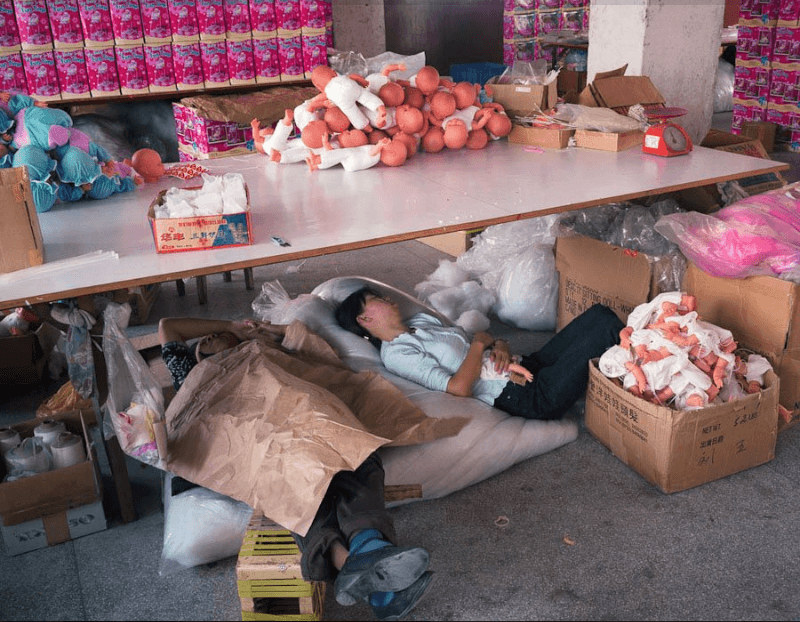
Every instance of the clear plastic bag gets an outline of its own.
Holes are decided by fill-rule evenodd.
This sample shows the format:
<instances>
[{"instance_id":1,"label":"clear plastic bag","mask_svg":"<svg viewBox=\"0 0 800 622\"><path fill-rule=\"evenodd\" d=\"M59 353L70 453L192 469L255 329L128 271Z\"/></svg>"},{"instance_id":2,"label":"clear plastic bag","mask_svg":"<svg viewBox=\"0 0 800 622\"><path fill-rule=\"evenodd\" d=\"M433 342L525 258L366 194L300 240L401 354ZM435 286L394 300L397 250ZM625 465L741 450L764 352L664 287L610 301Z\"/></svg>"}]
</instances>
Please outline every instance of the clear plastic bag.
<instances>
[{"instance_id":1,"label":"clear plastic bag","mask_svg":"<svg viewBox=\"0 0 800 622\"><path fill-rule=\"evenodd\" d=\"M309 306L315 306L320 304L318 297L308 294L302 294L292 299L288 293L278 280L273 280L262 285L261 291L251 304L252 309L256 318L262 321L268 321L273 324L280 325L288 325L294 318L304 315L303 308Z\"/></svg>"},{"instance_id":2,"label":"clear plastic bag","mask_svg":"<svg viewBox=\"0 0 800 622\"><path fill-rule=\"evenodd\" d=\"M557 121L575 128L589 130L618 133L644 129L641 122L629 116L622 115L608 108L590 107L577 104L558 104L552 117Z\"/></svg>"},{"instance_id":3,"label":"clear plastic bag","mask_svg":"<svg viewBox=\"0 0 800 622\"><path fill-rule=\"evenodd\" d=\"M368 62L362 54L354 51L349 51L345 52L341 51L328 55L329 66L341 75L357 74L365 77L369 72Z\"/></svg>"},{"instance_id":4,"label":"clear plastic bag","mask_svg":"<svg viewBox=\"0 0 800 622\"><path fill-rule=\"evenodd\" d=\"M558 75L558 71L552 71L548 72L548 61L542 58L532 62L520 60L515 60L513 64L509 67L497 78L491 81L491 83L501 84L546 85L553 81Z\"/></svg>"},{"instance_id":5,"label":"clear plastic bag","mask_svg":"<svg viewBox=\"0 0 800 622\"><path fill-rule=\"evenodd\" d=\"M734 65L720 58L718 64L715 76L713 106L713 112L717 113L733 111L734 74L736 69Z\"/></svg>"},{"instance_id":6,"label":"clear plastic bag","mask_svg":"<svg viewBox=\"0 0 800 622\"><path fill-rule=\"evenodd\" d=\"M558 290L558 273L556 272L553 246L534 244L515 257L513 261L506 266L499 285L495 313L500 320L515 327L535 331L553 331L556 325Z\"/></svg>"}]
</instances>

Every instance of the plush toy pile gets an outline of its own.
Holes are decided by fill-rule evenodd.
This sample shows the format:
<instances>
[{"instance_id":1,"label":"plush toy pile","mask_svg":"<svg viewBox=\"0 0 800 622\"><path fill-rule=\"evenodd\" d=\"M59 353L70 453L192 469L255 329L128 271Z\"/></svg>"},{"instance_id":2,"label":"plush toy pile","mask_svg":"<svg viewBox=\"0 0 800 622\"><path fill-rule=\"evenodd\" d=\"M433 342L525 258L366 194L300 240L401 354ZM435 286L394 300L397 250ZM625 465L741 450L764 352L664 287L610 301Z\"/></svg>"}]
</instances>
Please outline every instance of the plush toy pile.
<instances>
[{"instance_id":1,"label":"plush toy pile","mask_svg":"<svg viewBox=\"0 0 800 622\"><path fill-rule=\"evenodd\" d=\"M37 212L46 212L58 201L76 201L82 198L103 199L115 193L133 190L139 180L129 162L117 162L100 146L92 141L89 136L73 127L72 117L62 110L49 108L44 104L22 94L0 93L0 101L7 105L8 113L0 107L0 168L26 166L30 177L33 196Z\"/></svg>"},{"instance_id":2,"label":"plush toy pile","mask_svg":"<svg viewBox=\"0 0 800 622\"><path fill-rule=\"evenodd\" d=\"M737 345L730 331L698 319L695 297L678 292L668 292L655 297L651 302L640 305L629 315L627 325L620 333L621 343L607 350L599 360L599 370L608 377L620 379L624 389L653 403L672 407L678 410L687 410L730 401L761 390L764 384L764 376L772 367L765 357L751 353L744 359L736 353Z\"/></svg>"},{"instance_id":3,"label":"plush toy pile","mask_svg":"<svg viewBox=\"0 0 800 622\"><path fill-rule=\"evenodd\" d=\"M328 66L319 66L312 71L311 81L321 93L286 113L275 129L261 128L257 120L252 121L254 141L257 150L280 164L305 161L312 171L339 165L348 170L361 170L381 163L387 166L400 166L419 151L434 153L447 149L482 149L490 140L506 136L513 125L500 104L480 102L481 85L468 82L455 83L441 78L435 67L425 66L408 80L392 80L391 73L406 70L403 64L390 64L377 73L363 77L357 74L341 75ZM299 138L289 139L296 127Z\"/></svg>"}]
</instances>

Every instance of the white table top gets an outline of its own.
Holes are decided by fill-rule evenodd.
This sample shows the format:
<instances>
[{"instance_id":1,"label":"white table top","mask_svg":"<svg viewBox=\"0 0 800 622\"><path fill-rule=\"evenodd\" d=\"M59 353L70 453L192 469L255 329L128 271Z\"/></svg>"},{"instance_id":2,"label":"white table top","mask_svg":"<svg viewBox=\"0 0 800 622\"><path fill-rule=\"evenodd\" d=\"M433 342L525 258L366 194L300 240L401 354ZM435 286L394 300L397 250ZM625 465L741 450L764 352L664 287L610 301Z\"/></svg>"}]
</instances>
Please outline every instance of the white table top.
<instances>
[{"instance_id":1,"label":"white table top","mask_svg":"<svg viewBox=\"0 0 800 622\"><path fill-rule=\"evenodd\" d=\"M688 155L672 158L646 155L636 148L617 153L573 148L537 153L502 139L479 151L444 151L437 154L417 154L400 168L378 167L350 173L339 167L311 172L305 163L278 165L259 154L199 162L216 173L243 172L251 194L253 246L164 254L156 254L146 209L160 190L173 186L198 186L201 179L185 181L169 177L105 200L57 204L51 211L39 215L44 242L45 265L0 276L0 308L51 301L66 297L274 263L461 230L683 189L787 168L786 164L697 147ZM76 267L73 258L110 250L84 267ZM270 240L278 235L292 244L282 248Z\"/></svg>"}]
</instances>

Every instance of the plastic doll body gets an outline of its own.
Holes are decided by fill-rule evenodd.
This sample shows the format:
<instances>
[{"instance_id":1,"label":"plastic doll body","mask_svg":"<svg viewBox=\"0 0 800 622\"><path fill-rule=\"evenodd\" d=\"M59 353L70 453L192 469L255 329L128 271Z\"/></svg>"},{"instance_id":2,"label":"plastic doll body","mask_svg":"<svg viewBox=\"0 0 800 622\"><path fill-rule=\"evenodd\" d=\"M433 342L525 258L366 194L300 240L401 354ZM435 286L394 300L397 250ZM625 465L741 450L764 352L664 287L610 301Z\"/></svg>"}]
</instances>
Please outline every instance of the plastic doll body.
<instances>
[{"instance_id":1,"label":"plastic doll body","mask_svg":"<svg viewBox=\"0 0 800 622\"><path fill-rule=\"evenodd\" d=\"M387 138L375 145L370 144L354 147L322 150L318 153L310 154L307 161L311 170L329 168L340 164L346 171L354 171L361 170L375 166L380 160L382 151L391 141Z\"/></svg>"},{"instance_id":2,"label":"plastic doll body","mask_svg":"<svg viewBox=\"0 0 800 622\"><path fill-rule=\"evenodd\" d=\"M320 94L311 100L309 110L321 106L325 98L340 108L350 121L354 128L364 130L370 127L370 121L359 108L358 103L371 111L385 114L385 107L381 99L352 77L337 74L334 70L329 67L322 65L313 70L311 79L314 86L320 90ZM379 120L377 127L383 127Z\"/></svg>"},{"instance_id":3,"label":"plastic doll body","mask_svg":"<svg viewBox=\"0 0 800 622\"><path fill-rule=\"evenodd\" d=\"M480 375L481 379L493 380L502 379L512 379L512 374L516 374L520 376L527 382L533 381L533 374L526 368L520 365L521 357L517 355L513 355L506 371L496 371L491 349L487 349L483 354L481 371Z\"/></svg>"}]
</instances>

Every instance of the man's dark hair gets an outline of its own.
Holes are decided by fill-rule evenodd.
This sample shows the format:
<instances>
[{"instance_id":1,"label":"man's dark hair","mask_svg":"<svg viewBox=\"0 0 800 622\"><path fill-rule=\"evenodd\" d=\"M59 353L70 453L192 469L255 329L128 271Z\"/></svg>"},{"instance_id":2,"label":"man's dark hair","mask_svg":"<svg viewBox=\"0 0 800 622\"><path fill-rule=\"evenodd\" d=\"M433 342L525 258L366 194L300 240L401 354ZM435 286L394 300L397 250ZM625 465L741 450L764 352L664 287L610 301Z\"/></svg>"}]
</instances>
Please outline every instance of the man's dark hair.
<instances>
[{"instance_id":1,"label":"man's dark hair","mask_svg":"<svg viewBox=\"0 0 800 622\"><path fill-rule=\"evenodd\" d=\"M381 345L381 340L372 335L358 323L357 318L363 311L365 306L367 296L380 297L380 294L368 287L364 287L349 295L337 308L335 313L336 319L340 326L346 330L369 340L376 348L380 349Z\"/></svg>"}]
</instances>

